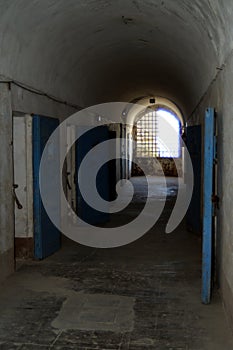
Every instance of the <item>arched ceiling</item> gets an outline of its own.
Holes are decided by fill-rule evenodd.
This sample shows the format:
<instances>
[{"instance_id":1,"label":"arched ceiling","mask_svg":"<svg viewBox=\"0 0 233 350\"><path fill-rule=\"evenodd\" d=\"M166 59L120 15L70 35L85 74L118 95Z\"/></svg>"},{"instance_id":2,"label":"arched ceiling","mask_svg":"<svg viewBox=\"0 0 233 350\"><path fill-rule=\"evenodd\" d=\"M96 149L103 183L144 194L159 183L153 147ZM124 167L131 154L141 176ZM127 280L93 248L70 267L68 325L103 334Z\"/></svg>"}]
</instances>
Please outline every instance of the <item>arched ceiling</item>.
<instances>
[{"instance_id":1,"label":"arched ceiling","mask_svg":"<svg viewBox=\"0 0 233 350\"><path fill-rule=\"evenodd\" d=\"M150 96L156 95L171 99L187 114L191 112L215 75L217 69L223 62L225 57L233 46L233 28L232 24L233 8L232 0L84 0L0 0L0 74L17 80L71 102L84 106L111 101L131 101L139 96Z\"/></svg>"},{"instance_id":2,"label":"arched ceiling","mask_svg":"<svg viewBox=\"0 0 233 350\"><path fill-rule=\"evenodd\" d=\"M135 121L136 122L140 115L142 116L145 112L146 110L147 112L151 109L149 108L156 109L164 108L170 111L177 116L182 126L184 125L184 118L181 112L177 106L171 101L162 97L157 96L155 97L151 97L154 99L154 103L150 103L150 98L146 97L142 98L137 101L133 101L133 103L127 105L124 112L126 113L126 123L130 125L134 125Z\"/></svg>"}]
</instances>

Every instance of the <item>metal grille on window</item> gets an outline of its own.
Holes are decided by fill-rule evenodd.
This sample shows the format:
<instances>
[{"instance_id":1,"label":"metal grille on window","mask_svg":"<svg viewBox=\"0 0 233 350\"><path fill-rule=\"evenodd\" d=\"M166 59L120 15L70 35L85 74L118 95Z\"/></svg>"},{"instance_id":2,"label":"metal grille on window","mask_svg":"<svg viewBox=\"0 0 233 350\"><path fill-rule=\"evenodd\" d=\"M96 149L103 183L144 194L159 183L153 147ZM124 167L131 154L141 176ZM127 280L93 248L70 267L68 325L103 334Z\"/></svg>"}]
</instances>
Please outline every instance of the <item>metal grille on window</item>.
<instances>
[{"instance_id":1,"label":"metal grille on window","mask_svg":"<svg viewBox=\"0 0 233 350\"><path fill-rule=\"evenodd\" d=\"M150 112L144 115L137 123L137 157L155 157L159 156L159 152L157 140L157 127L156 112L154 111L155 112Z\"/></svg>"}]
</instances>

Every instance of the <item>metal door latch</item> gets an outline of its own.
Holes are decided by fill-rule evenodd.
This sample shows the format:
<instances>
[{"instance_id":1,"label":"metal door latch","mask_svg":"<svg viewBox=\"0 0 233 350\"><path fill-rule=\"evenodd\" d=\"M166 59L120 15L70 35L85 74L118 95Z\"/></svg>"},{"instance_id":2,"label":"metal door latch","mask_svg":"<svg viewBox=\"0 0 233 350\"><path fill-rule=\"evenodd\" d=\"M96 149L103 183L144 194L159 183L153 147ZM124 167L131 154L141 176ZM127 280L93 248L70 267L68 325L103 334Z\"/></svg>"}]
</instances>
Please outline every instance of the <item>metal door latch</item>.
<instances>
[{"instance_id":1,"label":"metal door latch","mask_svg":"<svg viewBox=\"0 0 233 350\"><path fill-rule=\"evenodd\" d=\"M19 186L17 184L13 184L13 196L18 209L19 209L19 210L23 208L23 207L18 198L16 194L15 188L16 190Z\"/></svg>"}]
</instances>

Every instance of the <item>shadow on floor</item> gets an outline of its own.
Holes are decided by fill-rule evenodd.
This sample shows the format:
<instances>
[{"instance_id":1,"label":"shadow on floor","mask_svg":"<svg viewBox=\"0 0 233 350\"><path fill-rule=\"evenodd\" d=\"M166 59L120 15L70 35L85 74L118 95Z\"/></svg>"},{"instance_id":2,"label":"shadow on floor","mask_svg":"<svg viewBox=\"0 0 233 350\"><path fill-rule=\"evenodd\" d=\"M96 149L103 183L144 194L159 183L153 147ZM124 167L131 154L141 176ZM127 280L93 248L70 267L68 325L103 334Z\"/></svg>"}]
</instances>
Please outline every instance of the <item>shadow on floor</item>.
<instances>
[{"instance_id":1,"label":"shadow on floor","mask_svg":"<svg viewBox=\"0 0 233 350\"><path fill-rule=\"evenodd\" d=\"M170 179L170 196L165 209L159 221L148 233L134 243L123 247L111 249L95 249L82 246L63 237L63 249L44 261L19 261L17 272L1 287L0 297L0 349L57 349L143 350L148 349L163 350L167 349L192 350L229 350L233 348L233 343L218 293L214 294L213 301L210 306L201 305L201 239L187 232L183 223L171 234L164 234L164 228L175 201L176 179ZM138 211L145 197L143 186L139 179L135 179L137 194L135 202L122 214L122 218L118 215L115 219L124 221L128 214L132 216L132 210ZM158 191L164 190L158 187Z\"/></svg>"}]
</instances>

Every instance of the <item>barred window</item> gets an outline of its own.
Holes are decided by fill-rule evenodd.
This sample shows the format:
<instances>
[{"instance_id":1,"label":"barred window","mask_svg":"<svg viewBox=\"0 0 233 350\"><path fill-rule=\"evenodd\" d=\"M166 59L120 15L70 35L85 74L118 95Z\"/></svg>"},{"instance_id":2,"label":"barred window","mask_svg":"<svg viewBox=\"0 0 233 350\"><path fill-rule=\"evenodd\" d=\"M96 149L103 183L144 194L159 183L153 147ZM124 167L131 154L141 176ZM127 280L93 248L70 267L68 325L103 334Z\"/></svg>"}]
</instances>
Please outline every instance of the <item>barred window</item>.
<instances>
[{"instance_id":1,"label":"barred window","mask_svg":"<svg viewBox=\"0 0 233 350\"><path fill-rule=\"evenodd\" d=\"M180 141L179 137L180 133L180 122L176 116L169 111L161 109L150 112L145 114L137 123L136 142L137 140L136 156L139 157L151 158L154 157L172 158L176 158L180 157Z\"/></svg>"},{"instance_id":2,"label":"barred window","mask_svg":"<svg viewBox=\"0 0 233 350\"><path fill-rule=\"evenodd\" d=\"M140 157L154 157L158 156L157 141L157 131L156 116L156 112L152 112L145 114L137 123L137 156Z\"/></svg>"}]
</instances>

